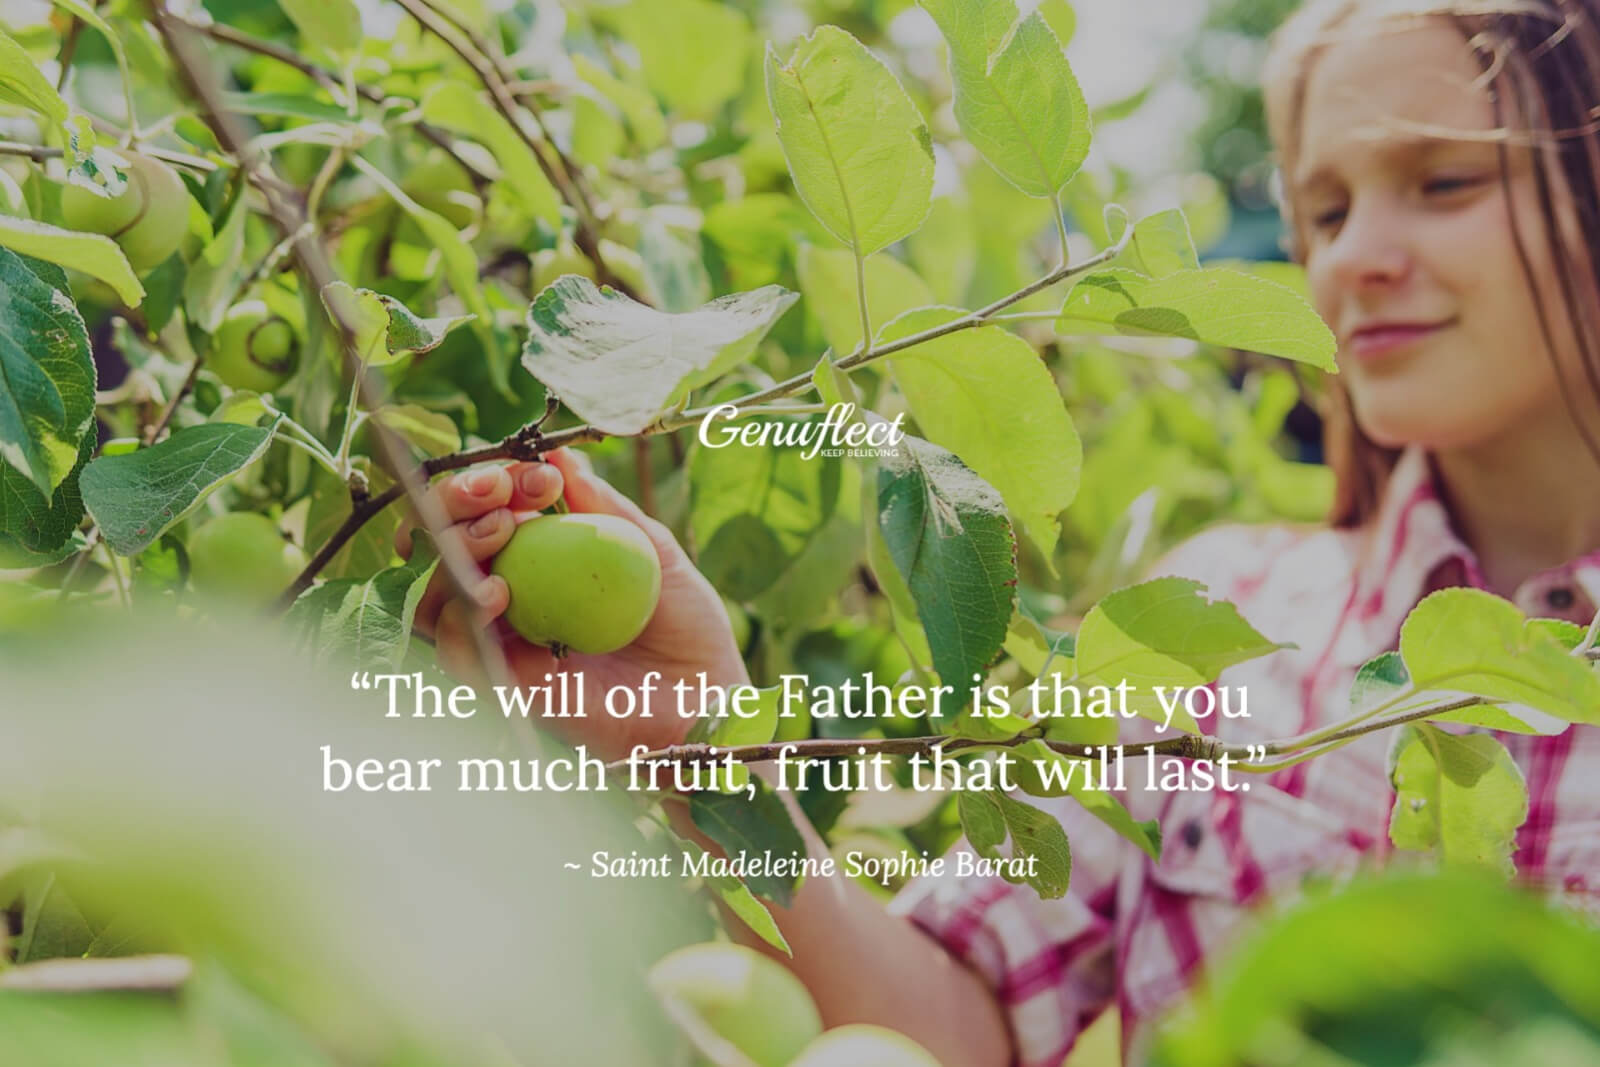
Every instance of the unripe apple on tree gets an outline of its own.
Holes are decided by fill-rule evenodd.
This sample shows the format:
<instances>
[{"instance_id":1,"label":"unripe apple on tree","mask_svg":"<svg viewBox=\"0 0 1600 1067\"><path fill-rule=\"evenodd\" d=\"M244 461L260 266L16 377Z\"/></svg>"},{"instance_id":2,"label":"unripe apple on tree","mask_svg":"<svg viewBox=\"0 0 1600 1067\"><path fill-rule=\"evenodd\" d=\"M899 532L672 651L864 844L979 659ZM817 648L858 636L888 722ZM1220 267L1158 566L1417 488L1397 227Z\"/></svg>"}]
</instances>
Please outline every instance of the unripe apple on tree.
<instances>
[{"instance_id":1,"label":"unripe apple on tree","mask_svg":"<svg viewBox=\"0 0 1600 1067\"><path fill-rule=\"evenodd\" d=\"M520 525L494 560L491 572L505 579L511 592L505 618L516 631L532 643L596 655L615 651L636 640L655 612L661 589L661 563L652 542L639 526L624 518L607 514L567 513L542 515Z\"/></svg>"},{"instance_id":2,"label":"unripe apple on tree","mask_svg":"<svg viewBox=\"0 0 1600 1067\"><path fill-rule=\"evenodd\" d=\"M71 183L63 187L61 198L62 219L68 229L103 234L116 241L136 273L143 274L155 268L177 251L188 232L190 196L182 180L173 169L147 156L125 152L127 183L121 195L108 199Z\"/></svg>"},{"instance_id":3,"label":"unripe apple on tree","mask_svg":"<svg viewBox=\"0 0 1600 1067\"><path fill-rule=\"evenodd\" d=\"M227 312L214 334L205 364L226 384L233 388L267 392L278 389L290 379L299 366L300 352L298 337L292 324L273 313L263 301L249 300L235 305Z\"/></svg>"},{"instance_id":4,"label":"unripe apple on tree","mask_svg":"<svg viewBox=\"0 0 1600 1067\"><path fill-rule=\"evenodd\" d=\"M275 523L262 514L250 512L231 512L211 519L190 535L186 548L189 554L191 583L197 591L214 596L228 596L248 601L252 606L266 603L285 591L306 565L306 558L301 550L283 537Z\"/></svg>"},{"instance_id":5,"label":"unripe apple on tree","mask_svg":"<svg viewBox=\"0 0 1600 1067\"><path fill-rule=\"evenodd\" d=\"M649 984L659 997L678 1002L693 1010L703 1023L759 1067L786 1067L822 1030L820 1016L806 987L786 968L751 948L735 943L703 943L680 948L659 961L650 971Z\"/></svg>"}]
</instances>

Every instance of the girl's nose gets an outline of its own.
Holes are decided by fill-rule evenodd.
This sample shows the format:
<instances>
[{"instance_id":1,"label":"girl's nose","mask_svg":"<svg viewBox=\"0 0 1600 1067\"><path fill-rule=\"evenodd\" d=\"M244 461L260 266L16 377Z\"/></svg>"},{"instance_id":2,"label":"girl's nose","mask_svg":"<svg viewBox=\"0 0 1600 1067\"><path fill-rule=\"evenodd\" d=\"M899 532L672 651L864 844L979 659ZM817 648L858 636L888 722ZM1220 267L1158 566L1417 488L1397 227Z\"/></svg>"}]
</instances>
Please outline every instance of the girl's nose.
<instances>
[{"instance_id":1,"label":"girl's nose","mask_svg":"<svg viewBox=\"0 0 1600 1067\"><path fill-rule=\"evenodd\" d=\"M1374 197L1351 203L1335 237L1323 250L1323 268L1341 288L1358 289L1396 284L1406 278L1413 263L1404 212Z\"/></svg>"}]
</instances>

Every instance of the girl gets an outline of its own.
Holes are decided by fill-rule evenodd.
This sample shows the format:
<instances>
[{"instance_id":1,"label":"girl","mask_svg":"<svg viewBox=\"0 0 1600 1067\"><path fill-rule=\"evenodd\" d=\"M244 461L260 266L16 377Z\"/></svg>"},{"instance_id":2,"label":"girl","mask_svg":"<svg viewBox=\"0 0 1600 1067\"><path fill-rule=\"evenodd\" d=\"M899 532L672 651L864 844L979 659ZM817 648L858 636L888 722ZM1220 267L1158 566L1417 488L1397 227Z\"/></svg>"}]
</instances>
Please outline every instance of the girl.
<instances>
[{"instance_id":1,"label":"girl","mask_svg":"<svg viewBox=\"0 0 1600 1067\"><path fill-rule=\"evenodd\" d=\"M1159 570L1201 579L1271 638L1298 646L1226 671L1220 684L1247 689L1253 716L1221 726L1235 744L1282 737L1343 716L1355 669L1395 644L1405 614L1431 590L1466 584L1512 599L1525 613L1589 624L1600 598L1600 353L1595 253L1600 247L1600 2L1519 3L1514 11L1341 0L1303 10L1277 37L1267 79L1270 123L1281 155L1286 222L1317 307L1339 339L1341 368L1327 442L1339 489L1329 526L1213 529L1179 548ZM1233 792L1125 796L1136 818L1160 817L1167 846L1156 864L1066 802L1058 807L1075 853L1070 894L1054 902L994 878L925 878L907 887L888 911L844 878L809 881L777 919L828 1025L866 1019L905 1031L952 1067L1055 1067L1085 1025L1114 1000L1122 1013L1125 1057L1140 1060L1154 1020L1192 982L1206 958L1235 940L1253 910L1292 894L1306 876L1338 874L1385 856L1391 799L1382 732ZM594 672L591 692L659 670L668 682L706 670L721 685L747 681L716 594L665 529L593 475L580 456L556 453L549 464L516 464L459 475L435 487L474 556L486 561L508 540L518 513L547 507L563 492L571 509L626 515L649 533L665 566L661 607L637 643L611 656L570 658L565 668ZM1555 736L1501 735L1528 780L1531 812L1517 835L1517 873L1526 882L1589 904L1600 883L1600 738L1580 726ZM447 663L470 670L471 631L505 610L504 583L485 578L476 608L451 600L437 579L416 617ZM582 724L586 744L611 757L679 741L686 726L668 719L612 721L600 716ZM556 667L546 650L504 637L513 670L531 680ZM791 801L814 851L824 847Z\"/></svg>"}]
</instances>

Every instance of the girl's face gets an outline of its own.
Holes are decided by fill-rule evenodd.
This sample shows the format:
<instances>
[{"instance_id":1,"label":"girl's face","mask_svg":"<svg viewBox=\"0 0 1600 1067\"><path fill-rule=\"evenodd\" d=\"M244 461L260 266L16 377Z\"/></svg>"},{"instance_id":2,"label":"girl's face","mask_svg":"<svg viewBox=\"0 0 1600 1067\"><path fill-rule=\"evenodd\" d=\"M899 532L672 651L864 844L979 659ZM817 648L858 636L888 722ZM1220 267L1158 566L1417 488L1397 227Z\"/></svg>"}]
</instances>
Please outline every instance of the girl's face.
<instances>
[{"instance_id":1,"label":"girl's face","mask_svg":"<svg viewBox=\"0 0 1600 1067\"><path fill-rule=\"evenodd\" d=\"M1359 422L1371 440L1390 447L1416 442L1436 450L1462 448L1498 440L1539 418L1567 418L1511 229L1511 212L1515 217L1563 359L1578 367L1548 251L1526 148L1508 148L1509 198L1502 186L1497 147L1487 134L1496 126L1487 90L1477 84L1481 70L1459 32L1442 22L1340 40L1314 59L1305 89L1300 146L1291 182L1313 301L1339 339L1339 361Z\"/></svg>"}]
</instances>

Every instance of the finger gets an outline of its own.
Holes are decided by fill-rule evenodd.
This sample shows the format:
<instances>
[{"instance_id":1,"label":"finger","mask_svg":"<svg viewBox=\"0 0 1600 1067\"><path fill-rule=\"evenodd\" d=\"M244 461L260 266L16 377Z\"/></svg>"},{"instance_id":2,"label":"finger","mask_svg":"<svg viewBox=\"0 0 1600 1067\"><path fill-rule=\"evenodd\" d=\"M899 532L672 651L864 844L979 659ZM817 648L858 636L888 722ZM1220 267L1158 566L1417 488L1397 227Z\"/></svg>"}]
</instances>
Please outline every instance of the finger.
<instances>
[{"instance_id":1,"label":"finger","mask_svg":"<svg viewBox=\"0 0 1600 1067\"><path fill-rule=\"evenodd\" d=\"M428 495L438 503L452 523L474 519L488 512L509 505L513 491L512 479L504 466L486 466L454 474L441 480L428 488ZM412 550L412 529L421 524L413 511L397 531L395 539L395 548L403 558L409 558Z\"/></svg>"},{"instance_id":2,"label":"finger","mask_svg":"<svg viewBox=\"0 0 1600 1067\"><path fill-rule=\"evenodd\" d=\"M513 485L513 491L508 505L513 512L542 511L551 507L560 499L563 491L563 478L559 469L546 462L517 462L506 468Z\"/></svg>"},{"instance_id":3,"label":"finger","mask_svg":"<svg viewBox=\"0 0 1600 1067\"><path fill-rule=\"evenodd\" d=\"M437 638L438 621L446 604L458 598L447 575L436 571L419 601L413 616L413 627L420 633ZM482 612L483 625L488 625L503 615L509 604L509 588L504 579L496 575L489 575L472 592Z\"/></svg>"},{"instance_id":4,"label":"finger","mask_svg":"<svg viewBox=\"0 0 1600 1067\"><path fill-rule=\"evenodd\" d=\"M467 522L454 524L446 530L442 540L454 540L472 560L481 564L499 552L511 538L517 524L509 508L498 508ZM446 573L441 569L433 575L418 605L418 614L426 612L429 618L433 617L442 605L455 591Z\"/></svg>"},{"instance_id":5,"label":"finger","mask_svg":"<svg viewBox=\"0 0 1600 1067\"><path fill-rule=\"evenodd\" d=\"M626 518L640 526L649 537L664 561L682 552L669 528L649 516L630 499L595 474L587 459L567 449L558 449L548 453L548 460L561 471L565 485L564 496L572 511L603 513Z\"/></svg>"}]
</instances>

